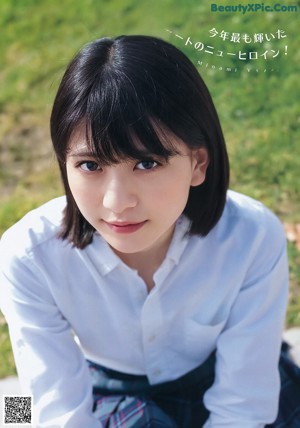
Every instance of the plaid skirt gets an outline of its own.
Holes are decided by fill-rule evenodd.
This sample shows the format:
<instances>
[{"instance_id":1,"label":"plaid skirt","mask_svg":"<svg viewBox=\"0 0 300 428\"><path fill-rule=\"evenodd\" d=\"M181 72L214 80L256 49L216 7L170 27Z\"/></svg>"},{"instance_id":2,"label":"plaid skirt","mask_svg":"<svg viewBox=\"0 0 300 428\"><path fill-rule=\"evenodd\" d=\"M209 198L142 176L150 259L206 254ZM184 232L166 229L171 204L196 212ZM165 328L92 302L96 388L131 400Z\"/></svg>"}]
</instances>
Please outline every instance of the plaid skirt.
<instances>
[{"instance_id":1,"label":"plaid skirt","mask_svg":"<svg viewBox=\"0 0 300 428\"><path fill-rule=\"evenodd\" d=\"M204 394L214 381L215 353L213 353L202 365L176 380L156 385L150 385L146 376L140 376L124 374L98 365L90 361L87 362L93 380L94 412L95 417L99 420L104 428L190 428L203 426L209 415L203 403ZM281 388L278 414L275 422L265 428L300 428L300 368L296 366L290 358L288 345L283 343L279 366L281 379Z\"/></svg>"}]
</instances>

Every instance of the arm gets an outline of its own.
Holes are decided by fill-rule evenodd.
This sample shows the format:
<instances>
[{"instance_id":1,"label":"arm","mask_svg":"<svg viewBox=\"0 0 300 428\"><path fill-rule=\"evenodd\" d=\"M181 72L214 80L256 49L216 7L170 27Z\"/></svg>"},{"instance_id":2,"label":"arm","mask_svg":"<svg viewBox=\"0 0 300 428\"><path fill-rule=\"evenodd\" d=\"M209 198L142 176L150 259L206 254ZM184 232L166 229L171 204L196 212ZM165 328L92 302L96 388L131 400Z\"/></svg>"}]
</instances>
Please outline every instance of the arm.
<instances>
[{"instance_id":1,"label":"arm","mask_svg":"<svg viewBox=\"0 0 300 428\"><path fill-rule=\"evenodd\" d=\"M266 220L264 236L255 252L241 288L233 304L229 318L225 327L217 342L216 378L214 384L207 392L204 399L206 407L212 412L204 428L262 428L276 418L280 385L278 366L282 334L288 294L288 267L286 251L286 240L281 226L276 218L270 215Z\"/></svg>"},{"instance_id":2,"label":"arm","mask_svg":"<svg viewBox=\"0 0 300 428\"><path fill-rule=\"evenodd\" d=\"M92 412L92 388L90 376L83 355L73 339L71 327L61 314L47 288L46 281L43 274L29 257L20 259L9 254L8 248L2 240L1 245L1 261L0 284L1 308L8 322L13 350L23 394L33 394L34 404L33 416L35 426L41 428L52 427L67 428L100 428L102 424L94 418Z\"/></svg>"}]
</instances>

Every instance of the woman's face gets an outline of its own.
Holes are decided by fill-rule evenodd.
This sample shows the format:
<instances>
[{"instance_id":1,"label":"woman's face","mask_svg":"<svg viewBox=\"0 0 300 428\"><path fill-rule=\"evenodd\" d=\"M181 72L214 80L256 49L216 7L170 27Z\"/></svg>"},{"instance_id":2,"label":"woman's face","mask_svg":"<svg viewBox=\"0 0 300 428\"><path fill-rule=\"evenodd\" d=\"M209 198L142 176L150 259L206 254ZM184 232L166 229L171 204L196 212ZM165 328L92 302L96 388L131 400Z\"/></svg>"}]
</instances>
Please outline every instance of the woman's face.
<instances>
[{"instance_id":1,"label":"woman's face","mask_svg":"<svg viewBox=\"0 0 300 428\"><path fill-rule=\"evenodd\" d=\"M72 193L78 207L85 219L91 224L116 252L130 254L144 252L145 256L149 255L151 251L160 251L161 247L168 243L173 233L175 222L182 213L186 205L189 193L190 186L196 186L204 182L208 159L207 151L203 148L194 150L189 149L183 142L175 137L175 146L179 153L171 157L167 162L159 157L147 154L143 158L136 160L131 159L107 166L101 165L89 151L85 139L85 132L78 131L70 143L66 162L68 182Z\"/></svg>"}]
</instances>

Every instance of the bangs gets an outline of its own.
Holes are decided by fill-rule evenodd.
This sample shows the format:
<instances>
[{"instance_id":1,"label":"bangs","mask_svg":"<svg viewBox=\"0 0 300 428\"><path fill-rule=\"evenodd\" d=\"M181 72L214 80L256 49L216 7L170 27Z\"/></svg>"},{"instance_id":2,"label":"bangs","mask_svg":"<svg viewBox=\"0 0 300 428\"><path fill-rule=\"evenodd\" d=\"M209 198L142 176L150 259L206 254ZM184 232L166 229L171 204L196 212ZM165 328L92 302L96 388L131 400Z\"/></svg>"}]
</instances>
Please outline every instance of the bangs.
<instances>
[{"instance_id":1,"label":"bangs","mask_svg":"<svg viewBox=\"0 0 300 428\"><path fill-rule=\"evenodd\" d=\"M147 117L137 119L135 122L127 122L125 117L120 117L113 121L104 121L103 127L103 120L99 120L99 117L87 119L85 124L86 138L86 142L89 152L104 165L114 164L127 159L141 159L153 155L163 158L167 161L172 156L179 154L176 136L169 131L158 122L160 121Z\"/></svg>"},{"instance_id":2,"label":"bangs","mask_svg":"<svg viewBox=\"0 0 300 428\"><path fill-rule=\"evenodd\" d=\"M96 81L90 90L86 102L85 109L86 113L84 119L86 135L86 143L89 150L103 164L112 164L128 158L139 159L147 154L152 154L166 159L179 153L177 148L178 137L157 117L161 117L160 99L148 88L144 88L145 82L134 85L123 77L116 75L112 77L113 72L109 69L109 79L107 73L103 73L103 79ZM137 89L140 85L140 91L143 95L139 96ZM145 93L150 95L145 99Z\"/></svg>"}]
</instances>

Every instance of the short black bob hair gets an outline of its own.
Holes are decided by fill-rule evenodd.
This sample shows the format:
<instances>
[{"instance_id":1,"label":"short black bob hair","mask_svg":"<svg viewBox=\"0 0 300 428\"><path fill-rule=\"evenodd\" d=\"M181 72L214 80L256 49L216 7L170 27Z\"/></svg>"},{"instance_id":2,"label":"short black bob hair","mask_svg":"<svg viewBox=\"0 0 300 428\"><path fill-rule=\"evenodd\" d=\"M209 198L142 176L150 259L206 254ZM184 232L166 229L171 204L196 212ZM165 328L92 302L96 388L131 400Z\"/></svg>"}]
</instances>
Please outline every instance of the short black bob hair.
<instances>
[{"instance_id":1,"label":"short black bob hair","mask_svg":"<svg viewBox=\"0 0 300 428\"><path fill-rule=\"evenodd\" d=\"M208 90L194 65L181 51L169 43L155 37L139 35L125 35L114 38L102 38L94 41L83 47L70 63L63 77L55 99L51 116L51 137L59 164L65 189L67 201L60 237L68 240L79 248L83 248L92 241L95 230L82 215L76 204L69 187L66 170L66 158L70 139L75 131L84 124L89 147L102 164L111 164L127 158L139 159L141 145L150 153L167 158L174 153L171 134L176 135L190 148L206 147L209 157L209 164L204 183L195 187L191 187L184 213L191 221L190 234L207 235L219 220L224 208L229 179L229 163L223 135L216 110ZM161 139L162 132L170 137Z\"/></svg>"}]
</instances>

